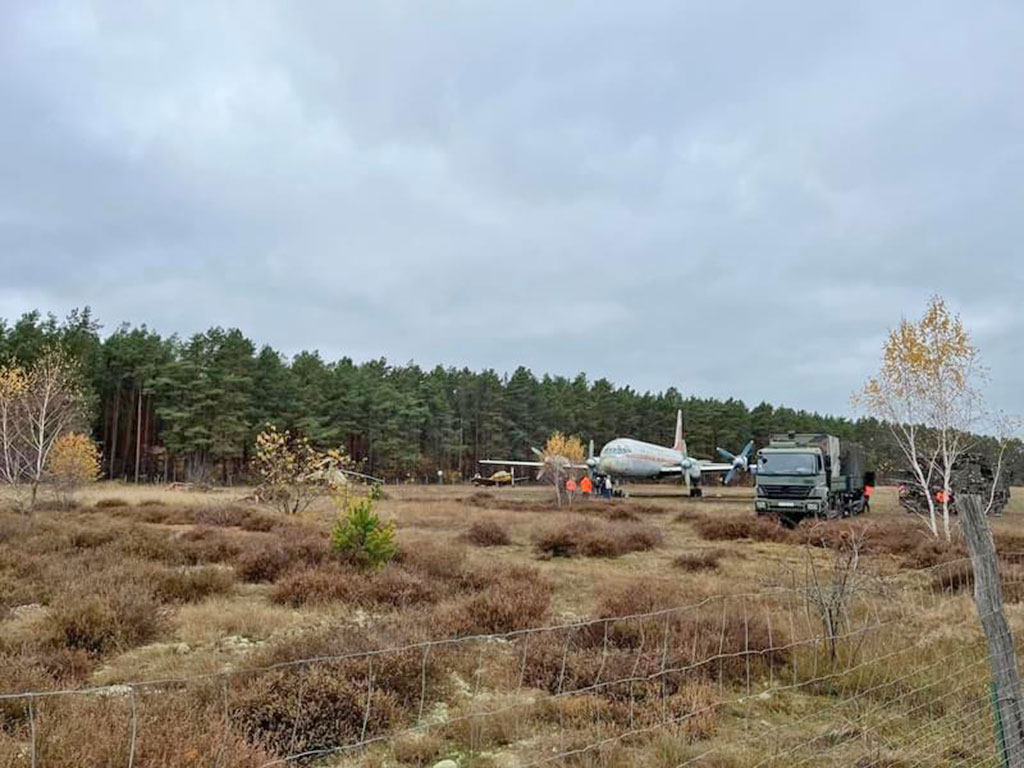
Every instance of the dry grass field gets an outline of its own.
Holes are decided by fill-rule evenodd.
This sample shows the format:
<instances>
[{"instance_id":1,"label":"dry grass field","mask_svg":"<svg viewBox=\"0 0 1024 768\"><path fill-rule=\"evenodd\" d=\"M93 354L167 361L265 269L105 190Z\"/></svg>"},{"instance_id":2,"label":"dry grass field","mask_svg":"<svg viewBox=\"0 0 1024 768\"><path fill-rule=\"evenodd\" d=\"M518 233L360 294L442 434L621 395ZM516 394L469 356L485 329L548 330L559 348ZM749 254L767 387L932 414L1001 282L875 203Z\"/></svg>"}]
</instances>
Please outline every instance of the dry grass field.
<instances>
[{"instance_id":1,"label":"dry grass field","mask_svg":"<svg viewBox=\"0 0 1024 768\"><path fill-rule=\"evenodd\" d=\"M702 766L793 765L919 766L995 764L984 652L960 547L938 547L898 509L891 489L881 489L870 514L856 521L785 530L753 517L748 488L714 492L702 500L658 497L584 501L559 511L546 488L390 487L377 508L397 524L400 548L393 564L364 573L332 558L327 535L337 512L325 499L300 518L286 518L244 500L244 491L197 493L103 483L81 494L76 509L41 508L31 518L0 510L0 695L35 691L35 698L0 698L0 765L262 766L298 754L293 764L428 765L449 757L461 765ZM816 597L803 587L815 578L827 583L853 537L862 549L854 590L842 607L834 648L822 639ZM1024 551L1020 493L1006 516L993 522L1005 566L1010 617L1019 636L1024 627L1017 552ZM46 695L89 688L89 695Z\"/></svg>"}]
</instances>

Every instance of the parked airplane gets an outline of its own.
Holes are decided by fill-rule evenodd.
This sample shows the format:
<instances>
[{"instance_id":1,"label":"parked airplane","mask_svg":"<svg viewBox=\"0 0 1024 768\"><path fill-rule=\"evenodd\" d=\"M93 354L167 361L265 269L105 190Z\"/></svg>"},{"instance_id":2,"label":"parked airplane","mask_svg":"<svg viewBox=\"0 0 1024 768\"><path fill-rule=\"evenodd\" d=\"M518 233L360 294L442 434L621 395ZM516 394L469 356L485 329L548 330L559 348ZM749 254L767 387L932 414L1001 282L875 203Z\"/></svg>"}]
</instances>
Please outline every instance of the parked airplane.
<instances>
[{"instance_id":1,"label":"parked airplane","mask_svg":"<svg viewBox=\"0 0 1024 768\"><path fill-rule=\"evenodd\" d=\"M682 410L677 412L674 445L670 448L629 438L616 438L604 445L598 456L594 456L594 445L592 440L586 464L569 466L568 468L587 471L593 475L606 476L613 478L642 480L676 476L682 477L692 497L703 495L699 486L703 473L728 473L727 478L731 479L737 472L747 471L747 457L752 444L748 444L738 457L728 453L732 460L728 463L718 463L689 456L682 434ZM493 459L482 459L481 464L543 468L546 464L542 461L520 461Z\"/></svg>"}]
</instances>

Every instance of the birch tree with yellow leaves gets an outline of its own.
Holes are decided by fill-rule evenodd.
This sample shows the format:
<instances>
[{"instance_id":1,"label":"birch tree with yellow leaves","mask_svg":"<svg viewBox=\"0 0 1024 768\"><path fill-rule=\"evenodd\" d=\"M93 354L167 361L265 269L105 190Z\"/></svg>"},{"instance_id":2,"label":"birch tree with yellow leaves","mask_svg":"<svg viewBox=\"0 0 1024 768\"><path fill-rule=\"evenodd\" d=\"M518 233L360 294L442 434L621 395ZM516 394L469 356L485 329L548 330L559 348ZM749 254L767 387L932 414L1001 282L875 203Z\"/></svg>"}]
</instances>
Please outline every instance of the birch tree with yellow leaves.
<instances>
[{"instance_id":1,"label":"birch tree with yellow leaves","mask_svg":"<svg viewBox=\"0 0 1024 768\"><path fill-rule=\"evenodd\" d=\"M58 349L52 349L43 353L32 365L27 367L12 363L0 365L0 480L15 490L17 503L31 510L34 506L40 485L46 476L50 456L59 438L81 424L85 414L85 403L77 367L69 357Z\"/></svg>"},{"instance_id":2,"label":"birch tree with yellow leaves","mask_svg":"<svg viewBox=\"0 0 1024 768\"><path fill-rule=\"evenodd\" d=\"M544 450L540 452L543 465L537 479L546 479L554 485L557 502L561 505L563 485L567 478L573 474L573 467L583 463L585 456L585 450L579 437L572 435L566 435L557 431L548 438ZM568 498L571 505L572 499L570 495Z\"/></svg>"},{"instance_id":3,"label":"birch tree with yellow leaves","mask_svg":"<svg viewBox=\"0 0 1024 768\"><path fill-rule=\"evenodd\" d=\"M933 296L921 319L915 323L904 318L889 334L883 348L880 372L870 379L855 400L871 414L886 424L903 454L913 477L928 505L927 525L933 535L951 539L950 511L951 483L954 467L973 444L972 434L980 428L985 417L980 390L985 374L979 363L978 350L958 315L952 314L941 297ZM937 482L942 492L937 499L932 491Z\"/></svg>"}]
</instances>

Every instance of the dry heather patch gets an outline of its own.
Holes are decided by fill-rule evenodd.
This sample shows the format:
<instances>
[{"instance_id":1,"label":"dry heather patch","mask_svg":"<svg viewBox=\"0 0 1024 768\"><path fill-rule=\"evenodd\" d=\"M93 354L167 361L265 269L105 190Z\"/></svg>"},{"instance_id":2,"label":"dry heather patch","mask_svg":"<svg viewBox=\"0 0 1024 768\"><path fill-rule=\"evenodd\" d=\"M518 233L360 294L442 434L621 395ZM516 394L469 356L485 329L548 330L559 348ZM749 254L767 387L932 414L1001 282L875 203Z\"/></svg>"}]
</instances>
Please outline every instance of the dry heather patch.
<instances>
[{"instance_id":1,"label":"dry heather patch","mask_svg":"<svg viewBox=\"0 0 1024 768\"><path fill-rule=\"evenodd\" d=\"M256 768L270 760L272 755L249 743L237 729L232 727L225 733L219 687L207 686L203 691L190 690L186 696L165 691L141 692L136 695L137 735L132 764L141 768L163 768L170 766L202 765L205 759L219 755L218 763L226 768ZM132 749L132 706L129 696L67 696L37 702L35 707L36 761L41 765L66 766L97 766L128 765ZM27 713L0 730L0 765L26 765L26 744L30 736Z\"/></svg>"},{"instance_id":2,"label":"dry heather patch","mask_svg":"<svg viewBox=\"0 0 1024 768\"><path fill-rule=\"evenodd\" d=\"M421 543L417 546L401 549L395 561L380 570L361 571L345 564L331 561L289 573L276 584L270 596L276 603L293 607L337 602L372 610L403 610L419 606L438 605L428 619L437 636L485 633L502 633L532 625L548 618L554 586L533 568L490 564L480 565L470 562L461 549Z\"/></svg>"},{"instance_id":3,"label":"dry heather patch","mask_svg":"<svg viewBox=\"0 0 1024 768\"><path fill-rule=\"evenodd\" d=\"M703 549L692 552L688 552L678 555L673 561L673 565L677 568L686 572L697 572L707 570L715 570L719 567L719 562L724 555L723 551L719 549Z\"/></svg>"},{"instance_id":4,"label":"dry heather patch","mask_svg":"<svg viewBox=\"0 0 1024 768\"><path fill-rule=\"evenodd\" d=\"M604 595L598 615L607 619L576 628L558 629L530 637L525 650L527 683L552 694L571 695L577 691L608 701L610 718L617 722L658 721L668 700L683 709L676 716L713 712L702 697L700 706L690 688L709 681L731 686L766 677L772 669L779 670L788 662L785 638L777 631L770 631L763 617L746 615L739 603L716 603L686 608L678 586L664 581L639 581ZM705 722L703 731L713 727ZM657 612L655 616L635 616Z\"/></svg>"},{"instance_id":5,"label":"dry heather patch","mask_svg":"<svg viewBox=\"0 0 1024 768\"><path fill-rule=\"evenodd\" d=\"M240 578L248 582L273 582L292 568L317 565L326 561L329 556L329 540L325 533L317 532L304 532L297 530L286 535L264 534L250 534L245 540L247 547L234 558L233 563Z\"/></svg>"},{"instance_id":6,"label":"dry heather patch","mask_svg":"<svg viewBox=\"0 0 1024 768\"><path fill-rule=\"evenodd\" d=\"M747 517L700 517L691 521L698 534L706 540L717 541L747 539L783 543L794 543L796 539L790 530L784 528L775 521L763 518Z\"/></svg>"},{"instance_id":7,"label":"dry heather patch","mask_svg":"<svg viewBox=\"0 0 1024 768\"><path fill-rule=\"evenodd\" d=\"M53 647L84 651L99 656L116 651L121 651L150 642L160 636L167 625L167 618L152 590L145 585L129 581L120 583L110 583L98 589L88 587L64 596L53 608L44 625L42 642Z\"/></svg>"},{"instance_id":8,"label":"dry heather patch","mask_svg":"<svg viewBox=\"0 0 1024 768\"><path fill-rule=\"evenodd\" d=\"M391 740L391 751L393 756L399 763L409 765L422 766L434 763L441 757L444 746L444 741L439 735L426 731L418 731L401 734Z\"/></svg>"},{"instance_id":9,"label":"dry heather patch","mask_svg":"<svg viewBox=\"0 0 1024 768\"><path fill-rule=\"evenodd\" d=\"M271 666L299 659L315 658L327 660L255 673L242 681L233 702L233 713L249 738L281 755L321 749L385 735L399 726L411 724L425 689L426 707L448 695L444 648L425 655L422 648L407 648L422 637L414 627L392 626L371 631L347 628L311 633L276 643L255 655L255 666ZM406 648L363 657L355 654L384 648Z\"/></svg>"},{"instance_id":10,"label":"dry heather patch","mask_svg":"<svg viewBox=\"0 0 1024 768\"><path fill-rule=\"evenodd\" d=\"M550 616L553 586L534 569L514 566L493 568L488 576L489 584L485 589L457 603L447 610L443 610L437 618L437 626L444 636L480 634L500 634L540 625Z\"/></svg>"},{"instance_id":11,"label":"dry heather patch","mask_svg":"<svg viewBox=\"0 0 1024 768\"><path fill-rule=\"evenodd\" d=\"M481 520L473 523L465 535L466 540L475 545L481 547L504 546L511 543L511 538L505 528L495 520Z\"/></svg>"},{"instance_id":12,"label":"dry heather patch","mask_svg":"<svg viewBox=\"0 0 1024 768\"><path fill-rule=\"evenodd\" d=\"M930 587L935 593L946 594L974 593L974 575L972 563L967 559L959 559L934 567ZM1003 597L1007 603L1019 603L1024 601L1024 566L1016 557L1012 558L1002 557L999 564Z\"/></svg>"},{"instance_id":13,"label":"dry heather patch","mask_svg":"<svg viewBox=\"0 0 1024 768\"><path fill-rule=\"evenodd\" d=\"M215 566L201 566L196 568L180 568L163 572L157 577L156 594L162 602L195 603L215 595L228 594L232 589L236 580L231 569Z\"/></svg>"},{"instance_id":14,"label":"dry heather patch","mask_svg":"<svg viewBox=\"0 0 1024 768\"><path fill-rule=\"evenodd\" d=\"M94 507L97 509L110 509L115 508L128 507L129 503L125 499L118 497L107 497L99 499L95 502Z\"/></svg>"},{"instance_id":15,"label":"dry heather patch","mask_svg":"<svg viewBox=\"0 0 1024 768\"><path fill-rule=\"evenodd\" d=\"M605 522L586 518L567 518L542 530L533 537L534 552L543 557L617 557L627 553L650 550L662 542L662 533L655 526L639 523Z\"/></svg>"}]
</instances>

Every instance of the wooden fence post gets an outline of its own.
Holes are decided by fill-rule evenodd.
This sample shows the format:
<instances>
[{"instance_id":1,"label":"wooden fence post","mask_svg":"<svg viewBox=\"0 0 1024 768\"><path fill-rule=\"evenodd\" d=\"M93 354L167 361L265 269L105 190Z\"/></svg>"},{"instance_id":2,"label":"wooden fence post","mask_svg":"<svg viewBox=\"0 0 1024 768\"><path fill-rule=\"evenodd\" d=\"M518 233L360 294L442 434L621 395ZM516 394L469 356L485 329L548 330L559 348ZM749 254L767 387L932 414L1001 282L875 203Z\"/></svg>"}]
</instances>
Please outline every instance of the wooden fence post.
<instances>
[{"instance_id":1,"label":"wooden fence post","mask_svg":"<svg viewBox=\"0 0 1024 768\"><path fill-rule=\"evenodd\" d=\"M1024 701L1019 670L1011 631L1005 615L998 560L982 497L977 495L961 495L956 499L957 509L971 558L974 576L974 596L982 627L988 643L990 665L998 720L1002 726L1002 745L1004 765L1010 768L1024 768Z\"/></svg>"}]
</instances>

